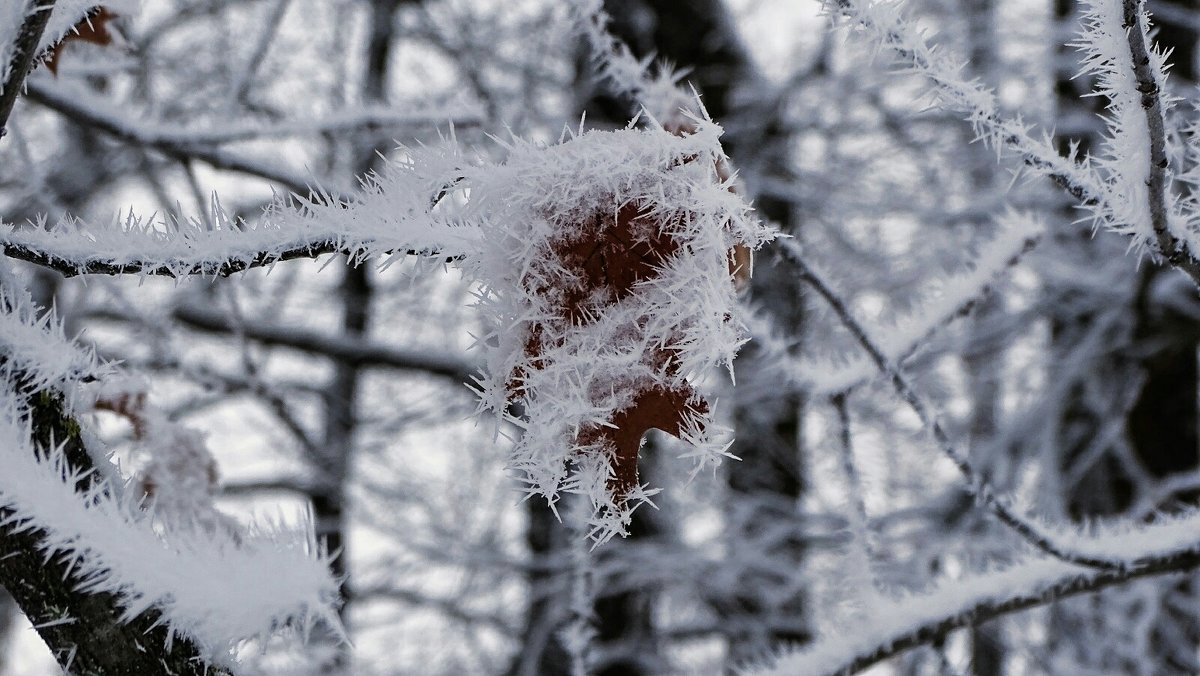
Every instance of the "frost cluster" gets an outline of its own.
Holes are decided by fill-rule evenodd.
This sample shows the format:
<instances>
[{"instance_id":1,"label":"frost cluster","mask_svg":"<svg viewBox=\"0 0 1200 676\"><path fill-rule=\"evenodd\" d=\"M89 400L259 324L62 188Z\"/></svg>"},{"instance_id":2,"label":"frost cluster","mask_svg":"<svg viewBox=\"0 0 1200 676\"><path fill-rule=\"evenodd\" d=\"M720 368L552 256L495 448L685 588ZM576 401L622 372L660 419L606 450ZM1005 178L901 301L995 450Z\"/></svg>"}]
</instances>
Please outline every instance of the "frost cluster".
<instances>
[{"instance_id":1,"label":"frost cluster","mask_svg":"<svg viewBox=\"0 0 1200 676\"><path fill-rule=\"evenodd\" d=\"M482 228L474 272L483 284L479 304L492 331L481 341L488 355L480 386L482 405L524 429L513 450L512 465L533 493L554 501L561 492L583 493L593 503L592 536L601 541L624 531L633 509L651 494L637 479L637 455L644 431L656 427L690 442L698 468L718 464L728 447L707 403L693 387L695 378L717 366L729 367L744 337L732 319L736 297L729 272L730 250L738 243L756 247L771 236L718 173L720 127L698 119L694 132L677 136L657 126L645 130L593 131L550 147L515 142L504 164L466 177L470 197L464 215Z\"/></svg>"}]
</instances>

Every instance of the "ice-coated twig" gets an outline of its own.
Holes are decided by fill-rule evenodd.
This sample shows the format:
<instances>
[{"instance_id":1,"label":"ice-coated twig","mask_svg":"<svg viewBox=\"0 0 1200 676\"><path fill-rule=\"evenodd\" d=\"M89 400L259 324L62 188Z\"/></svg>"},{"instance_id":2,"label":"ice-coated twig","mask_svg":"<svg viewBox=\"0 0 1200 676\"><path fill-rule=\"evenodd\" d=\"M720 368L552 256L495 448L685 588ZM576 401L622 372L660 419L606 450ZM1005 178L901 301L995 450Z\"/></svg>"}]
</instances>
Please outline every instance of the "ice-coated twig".
<instances>
[{"instance_id":1,"label":"ice-coated twig","mask_svg":"<svg viewBox=\"0 0 1200 676\"><path fill-rule=\"evenodd\" d=\"M1036 549L1065 562L1102 569L1121 569L1134 563L1120 558L1103 557L1081 552L1060 543L1042 527L1016 512L986 481L967 455L956 446L942 425L938 416L920 396L902 373L885 355L854 316L841 298L818 272L808 264L798 244L791 240L782 240L780 244L798 268L800 279L816 291L827 303L859 344L868 354L878 370L886 375L901 398L915 413L942 453L952 461L968 482L968 490L1003 523Z\"/></svg>"},{"instance_id":2,"label":"ice-coated twig","mask_svg":"<svg viewBox=\"0 0 1200 676\"><path fill-rule=\"evenodd\" d=\"M1035 140L1024 122L1001 115L992 90L964 76L962 65L928 42L911 21L904 20L898 4L873 0L839 0L827 3L831 13L843 16L871 36L872 41L890 50L914 72L929 80L939 106L965 116L983 142L996 149L1014 152L1030 170L1053 180L1092 214L1097 224L1131 238L1134 248L1146 247L1151 253L1175 265L1200 285L1200 262L1191 257L1195 229L1183 216L1173 213L1174 203L1168 194L1166 137L1163 125L1162 56L1149 48L1145 15L1140 2L1130 0L1123 9L1116 0L1099 0L1089 4L1088 25L1078 44L1085 52L1085 67L1101 76L1101 93L1110 98L1115 112L1109 119L1111 157L1122 161L1102 159L1096 163L1057 154L1048 138ZM1130 173L1127 150L1146 161L1135 162L1138 177ZM1135 126L1133 108L1145 107L1145 116Z\"/></svg>"},{"instance_id":3,"label":"ice-coated twig","mask_svg":"<svg viewBox=\"0 0 1200 676\"><path fill-rule=\"evenodd\" d=\"M7 57L3 62L3 75L0 87L0 136L4 135L8 121L25 79L32 67L55 4L55 0L35 0L31 5L21 0L11 0L8 7L0 11L25 13L21 21L12 21L15 17L4 17L8 21L0 20L0 28L8 29L16 28L16 34L9 36L6 30L0 30L0 54Z\"/></svg>"},{"instance_id":4,"label":"ice-coated twig","mask_svg":"<svg viewBox=\"0 0 1200 676\"><path fill-rule=\"evenodd\" d=\"M992 619L1084 593L1089 593L1148 577L1190 571L1200 567L1200 551L1196 550L1195 533L1200 531L1200 516L1195 513L1163 523L1138 526L1139 531L1115 530L1095 537L1113 550L1127 552L1148 563L1131 569L1086 570L1056 558L1038 557L1016 563L1000 570L971 574L958 579L944 581L931 588L901 597L880 595L871 600L872 622L856 626L853 631L828 631L804 648L783 651L766 665L741 669L742 676L850 675L915 647L938 641L957 629L974 626Z\"/></svg>"},{"instance_id":5,"label":"ice-coated twig","mask_svg":"<svg viewBox=\"0 0 1200 676\"><path fill-rule=\"evenodd\" d=\"M864 326L868 333L875 336L887 336L886 342L877 338L877 346L890 363L901 365L923 345L928 345L931 338L956 318L966 316L982 298L988 295L1004 273L1018 264L1038 243L1044 230L1043 224L1028 214L1009 212L998 218L998 232L991 240L980 245L971 262L971 268L938 281L936 292L926 292L911 311L882 326ZM857 348L834 359L822 356L781 357L782 365L791 379L813 394L830 394L842 392L880 375L874 363ZM778 340L768 332L756 331L764 341Z\"/></svg>"}]
</instances>

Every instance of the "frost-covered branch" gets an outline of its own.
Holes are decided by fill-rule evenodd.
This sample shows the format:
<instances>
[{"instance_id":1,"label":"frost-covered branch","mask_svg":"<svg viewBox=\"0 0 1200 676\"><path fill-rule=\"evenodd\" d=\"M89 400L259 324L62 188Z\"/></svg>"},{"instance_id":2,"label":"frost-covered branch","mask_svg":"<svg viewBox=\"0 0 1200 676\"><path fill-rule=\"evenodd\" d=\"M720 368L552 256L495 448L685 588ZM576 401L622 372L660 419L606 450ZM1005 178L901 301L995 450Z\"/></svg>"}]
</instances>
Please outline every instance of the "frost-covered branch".
<instances>
[{"instance_id":1,"label":"frost-covered branch","mask_svg":"<svg viewBox=\"0 0 1200 676\"><path fill-rule=\"evenodd\" d=\"M286 327L254 322L235 323L223 314L192 305L175 308L174 317L191 328L222 334L234 333L263 344L300 350L363 366L370 366L422 372L445 377L464 384L478 371L478 365L467 359L432 351L408 350L353 337L333 337L295 327Z\"/></svg>"},{"instance_id":2,"label":"frost-covered branch","mask_svg":"<svg viewBox=\"0 0 1200 676\"><path fill-rule=\"evenodd\" d=\"M1094 164L1089 158L1064 157L1056 152L1048 139L1035 140L1024 122L1001 115L993 91L963 75L963 66L927 40L912 22L904 19L897 4L867 0L837 0L833 11L845 16L871 36L871 40L893 51L911 70L929 80L939 106L962 114L989 146L1014 152L1032 172L1050 178L1091 212L1096 223L1131 238L1135 247L1144 247L1179 268L1200 285L1200 262L1192 258L1193 227L1168 194L1168 165L1162 94L1163 66L1161 54L1148 48L1147 24L1141 3L1133 0L1123 8L1114 0L1098 0L1088 5L1087 27L1077 45L1085 51L1084 68L1100 77L1100 93L1110 98L1108 154Z\"/></svg>"},{"instance_id":3,"label":"frost-covered branch","mask_svg":"<svg viewBox=\"0 0 1200 676\"><path fill-rule=\"evenodd\" d=\"M195 275L224 276L289 260L341 253L358 263L373 255L392 259L409 255L426 255L446 260L461 257L476 235L474 230L430 214L431 204L444 187L426 186L420 176L406 176L403 170L368 178L365 193L344 200L325 194L316 203L294 198L278 198L255 226L230 219L215 202L208 218L182 222L163 220L143 220L131 214L107 224L88 227L69 218L53 226L26 227L0 226L0 246L7 256L53 269L68 277L85 274L182 276Z\"/></svg>"},{"instance_id":4,"label":"frost-covered branch","mask_svg":"<svg viewBox=\"0 0 1200 676\"><path fill-rule=\"evenodd\" d=\"M1147 577L1195 570L1200 564L1194 534L1200 527L1200 519L1194 514L1133 532L1113 531L1098 537L1113 552L1127 552L1150 563L1126 570L1087 570L1054 558L1039 558L1023 561L1001 570L967 575L910 595L896 596L880 595L869 600L872 622L858 625L851 631L828 630L809 646L779 655L769 667L743 669L744 676L781 676L793 674L850 675L913 647L929 644L946 637L951 631L1076 595L1093 592Z\"/></svg>"},{"instance_id":5,"label":"frost-covered branch","mask_svg":"<svg viewBox=\"0 0 1200 676\"><path fill-rule=\"evenodd\" d=\"M1003 523L1036 549L1065 562L1103 569L1119 569L1131 564L1120 557L1113 558L1082 552L1058 542L1053 534L1020 514L992 489L966 453L957 447L933 410L920 396L895 364L891 361L824 278L806 262L798 244L784 239L781 244L797 266L800 278L814 289L830 306L843 324L868 355L880 373L886 375L901 398L912 409L944 455L951 460L967 480L969 491Z\"/></svg>"},{"instance_id":6,"label":"frost-covered branch","mask_svg":"<svg viewBox=\"0 0 1200 676\"><path fill-rule=\"evenodd\" d=\"M1158 250L1173 266L1184 268L1193 279L1200 278L1200 263L1193 258L1186 240L1171 232L1168 199L1168 170L1169 166L1162 81L1164 69L1162 55L1149 47L1149 18L1144 6L1144 0L1122 0L1123 26L1132 59L1136 88L1146 120L1147 143L1149 153L1146 183L1151 224Z\"/></svg>"},{"instance_id":7,"label":"frost-covered branch","mask_svg":"<svg viewBox=\"0 0 1200 676\"><path fill-rule=\"evenodd\" d=\"M114 380L92 355L70 344L52 318L35 319L28 302L5 295L0 301L0 341L5 355L0 366L0 454L5 472L0 473L0 552L4 557L0 580L41 632L62 667L72 673L118 674L143 673L214 674L213 660L226 662L240 641L268 635L290 624L301 631L318 619L336 627L336 588L310 529L296 534L273 527L255 530L208 529L179 522L163 533L154 510L144 511L139 492L125 490L92 449L71 409L89 397L80 389L82 380Z\"/></svg>"},{"instance_id":8,"label":"frost-covered branch","mask_svg":"<svg viewBox=\"0 0 1200 676\"><path fill-rule=\"evenodd\" d=\"M626 44L611 34L608 29L609 17L604 10L603 0L572 0L572 13L576 29L590 49L592 58L597 65L600 75L609 81L615 93L634 101L650 114L664 121L675 117L680 109L689 109L694 102L679 86L679 76L665 65L660 65L655 73L651 73L651 59L637 59Z\"/></svg>"},{"instance_id":9,"label":"frost-covered branch","mask_svg":"<svg viewBox=\"0 0 1200 676\"><path fill-rule=\"evenodd\" d=\"M4 241L4 235L0 233L0 246L6 256L54 270L66 277L92 274L113 275L141 275L179 277L192 275L227 276L250 269L269 266L279 262L304 258L315 258L330 253L354 254L356 249L331 237L318 237L313 240L273 250L246 249L225 259L214 259L206 257L201 260L169 259L164 263L160 259L148 260L126 253L124 261L118 258L127 249L114 250L112 258L98 261L90 254L67 249L56 249L47 238L37 236L22 238L16 233L29 234L21 231L11 231L14 241Z\"/></svg>"},{"instance_id":10,"label":"frost-covered branch","mask_svg":"<svg viewBox=\"0 0 1200 676\"><path fill-rule=\"evenodd\" d=\"M7 57L3 62L3 77L0 86L0 138L5 134L7 123L26 77L34 65L43 34L50 20L55 0L35 0L31 5L21 0L9 2L9 7L1 10L9 15L0 20L0 55ZM16 35L12 36L4 34L11 28L16 28ZM25 14L22 19L16 20L21 13Z\"/></svg>"},{"instance_id":11,"label":"frost-covered branch","mask_svg":"<svg viewBox=\"0 0 1200 676\"><path fill-rule=\"evenodd\" d=\"M20 470L36 465L38 484L26 486L32 490L50 488L53 492L38 498L43 504L66 497L70 502L58 506L59 511L69 509L72 502L84 510L89 500L103 500L90 457L81 438L78 424L64 412L60 398L46 390L28 393L25 423L11 417L12 410L6 408L0 427L7 455L26 454L22 464L10 465L6 456L4 477L0 485L0 553L0 584L12 595L65 672L114 676L132 673L172 673L182 675L221 674L226 672L209 664L203 651L187 636L175 636L157 609L147 607L128 615L119 593L112 590L80 591L89 582L87 572L78 566L77 555L63 551L59 533L48 532L27 510L13 504L13 497L5 488L32 477ZM56 460L39 459L35 452ZM76 492L78 488L90 493L90 497ZM11 395L4 396L6 404L12 401Z\"/></svg>"}]
</instances>

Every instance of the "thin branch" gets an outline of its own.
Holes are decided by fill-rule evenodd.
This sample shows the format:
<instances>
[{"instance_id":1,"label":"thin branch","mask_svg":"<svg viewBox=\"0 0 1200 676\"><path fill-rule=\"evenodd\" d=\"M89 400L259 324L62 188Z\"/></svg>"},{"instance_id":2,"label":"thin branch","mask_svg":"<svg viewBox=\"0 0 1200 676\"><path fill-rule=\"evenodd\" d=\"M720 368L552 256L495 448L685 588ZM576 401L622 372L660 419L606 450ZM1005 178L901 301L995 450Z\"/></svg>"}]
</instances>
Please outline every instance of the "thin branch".
<instances>
[{"instance_id":1,"label":"thin branch","mask_svg":"<svg viewBox=\"0 0 1200 676\"><path fill-rule=\"evenodd\" d=\"M238 333L246 338L264 344L306 351L358 366L370 366L422 372L451 379L458 383L465 383L478 372L476 363L450 354L440 354L434 351L406 350L374 342L367 339L344 336L334 337L295 327L276 326L264 323L246 323L236 327L224 314L194 306L185 305L175 309L174 317L191 328L213 333L226 334Z\"/></svg>"},{"instance_id":2,"label":"thin branch","mask_svg":"<svg viewBox=\"0 0 1200 676\"><path fill-rule=\"evenodd\" d=\"M244 258L217 262L205 261L191 263L183 261L166 264L155 264L135 260L121 263L99 260L75 260L48 250L28 244L0 242L4 255L56 271L66 277L71 277L88 274L120 275L129 274L163 276L175 278L192 275L227 276L254 268L269 266L279 262L297 259L311 259L330 253L354 254L358 248L334 238L321 237L281 250L255 252ZM419 252L409 252L415 256Z\"/></svg>"},{"instance_id":3,"label":"thin branch","mask_svg":"<svg viewBox=\"0 0 1200 676\"><path fill-rule=\"evenodd\" d=\"M231 88L232 97L235 102L242 102L249 93L254 78L267 53L272 41L277 33L290 4L292 0L276 0L274 6L269 9L258 39L252 52L246 62L243 69L237 76Z\"/></svg>"},{"instance_id":4,"label":"thin branch","mask_svg":"<svg viewBox=\"0 0 1200 676\"><path fill-rule=\"evenodd\" d=\"M850 504L848 517L851 533L850 549L853 562L861 568L858 572L866 580L870 580L872 590L878 587L878 581L874 574L872 562L875 557L870 539L869 519L864 498L862 483L855 465L850 415L845 392L831 396L831 402L837 414L842 468L847 487L847 500Z\"/></svg>"},{"instance_id":5,"label":"thin branch","mask_svg":"<svg viewBox=\"0 0 1200 676\"><path fill-rule=\"evenodd\" d=\"M924 427L931 435L944 455L952 461L967 480L972 494L1002 522L1038 550L1066 562L1099 569L1122 569L1128 564L1072 551L1057 544L1039 528L1011 508L999 497L974 466L969 457L958 449L942 426L939 418L922 399L898 368L889 361L882 350L867 334L864 328L853 316L846 305L826 281L808 265L797 244L790 240L780 242L799 269L799 277L821 295L872 360L881 373L887 376L900 396L916 414Z\"/></svg>"},{"instance_id":6,"label":"thin branch","mask_svg":"<svg viewBox=\"0 0 1200 676\"><path fill-rule=\"evenodd\" d=\"M29 82L27 98L57 112L83 126L101 131L121 141L152 148L174 159L185 160L200 160L215 168L243 173L273 182L300 196L304 196L314 192L315 179L231 152L201 144L189 143L143 131L128 121L105 110L103 106L87 102L88 97L75 92L67 92L61 87L48 86L43 83Z\"/></svg>"},{"instance_id":7,"label":"thin branch","mask_svg":"<svg viewBox=\"0 0 1200 676\"><path fill-rule=\"evenodd\" d=\"M7 122L15 105L25 79L32 69L37 50L53 9L55 0L34 0L32 8L26 10L27 14L13 46L13 54L8 65L8 71L0 91L0 138L6 133ZM24 0L9 0L21 2Z\"/></svg>"}]
</instances>

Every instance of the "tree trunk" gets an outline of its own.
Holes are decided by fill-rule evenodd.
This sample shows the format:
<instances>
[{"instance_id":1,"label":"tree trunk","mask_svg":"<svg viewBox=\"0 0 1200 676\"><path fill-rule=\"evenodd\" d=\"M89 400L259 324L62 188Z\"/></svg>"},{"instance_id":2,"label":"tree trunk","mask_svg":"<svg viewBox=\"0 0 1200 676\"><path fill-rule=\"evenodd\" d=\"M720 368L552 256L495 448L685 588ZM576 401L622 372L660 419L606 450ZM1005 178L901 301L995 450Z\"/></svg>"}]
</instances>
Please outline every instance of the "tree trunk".
<instances>
[{"instance_id":1,"label":"tree trunk","mask_svg":"<svg viewBox=\"0 0 1200 676\"><path fill-rule=\"evenodd\" d=\"M328 550L337 554L331 561L332 573L342 581L343 604L340 611L344 624L349 627L349 614L352 603L348 581L348 491L360 406L359 395L362 366L353 361L335 360L334 373L324 398L325 435L321 449L322 457L314 459L318 472L318 490L311 496L318 533L324 537ZM395 13L404 0L371 0L367 27L368 41L362 86L364 103L382 103L386 101L386 89L391 51L393 46ZM369 267L350 260L344 270L339 289L342 334L352 339L365 338L370 325L373 294ZM362 151L355 173L361 175L378 167L380 147L373 146ZM335 667L345 669L349 658L343 645L337 653Z\"/></svg>"},{"instance_id":2,"label":"tree trunk","mask_svg":"<svg viewBox=\"0 0 1200 676\"><path fill-rule=\"evenodd\" d=\"M810 638L804 619L804 593L795 585L804 548L798 536L765 543L757 535L765 525L796 520L804 485L800 444L804 403L768 368L755 368L755 348L748 345L738 362L739 381L750 391L786 392L772 401L735 401L734 417L737 441L731 451L743 460L729 463L730 511L736 515L728 523L731 549L759 551L773 562L734 576L738 585L733 589L705 591L726 632L730 667L761 656L765 648L785 642L797 644ZM726 127L725 147L735 165L755 176L785 177L788 142L769 88L759 76L723 4L718 0L607 0L604 7L613 18L612 31L640 57L651 54L688 71L687 79L700 93L709 116ZM798 278L786 270L760 264L751 287L752 300L772 314L782 329L799 336L803 313ZM794 234L797 214L793 203L759 195L755 207L762 216ZM600 100L609 109L634 114L631 104L610 98ZM780 577L771 570L797 570L797 575Z\"/></svg>"}]
</instances>

